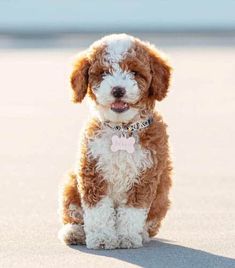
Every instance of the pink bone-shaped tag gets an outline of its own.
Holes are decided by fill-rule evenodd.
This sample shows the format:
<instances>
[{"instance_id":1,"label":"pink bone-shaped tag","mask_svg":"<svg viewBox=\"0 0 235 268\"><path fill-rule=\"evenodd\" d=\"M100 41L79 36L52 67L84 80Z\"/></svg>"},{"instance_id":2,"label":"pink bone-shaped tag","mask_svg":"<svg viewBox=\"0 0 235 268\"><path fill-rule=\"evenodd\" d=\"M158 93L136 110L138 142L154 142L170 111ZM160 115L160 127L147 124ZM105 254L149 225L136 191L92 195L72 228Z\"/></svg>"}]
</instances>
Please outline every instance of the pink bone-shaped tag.
<instances>
[{"instance_id":1,"label":"pink bone-shaped tag","mask_svg":"<svg viewBox=\"0 0 235 268\"><path fill-rule=\"evenodd\" d=\"M133 153L135 149L134 147L135 139L132 137L127 138L123 136L119 138L117 135L113 135L115 136L112 136L112 141L111 150L112 152L116 152L120 150L123 150L128 152L129 153Z\"/></svg>"}]
</instances>

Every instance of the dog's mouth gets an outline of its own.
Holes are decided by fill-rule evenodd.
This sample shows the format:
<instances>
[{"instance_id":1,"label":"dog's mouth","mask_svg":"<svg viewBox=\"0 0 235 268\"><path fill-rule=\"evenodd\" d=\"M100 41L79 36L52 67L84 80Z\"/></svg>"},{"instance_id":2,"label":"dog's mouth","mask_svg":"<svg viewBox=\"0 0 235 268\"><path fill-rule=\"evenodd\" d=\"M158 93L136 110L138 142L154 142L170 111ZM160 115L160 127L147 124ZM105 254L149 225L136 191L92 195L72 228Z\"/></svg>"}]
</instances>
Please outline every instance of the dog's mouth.
<instances>
[{"instance_id":1,"label":"dog's mouth","mask_svg":"<svg viewBox=\"0 0 235 268\"><path fill-rule=\"evenodd\" d=\"M123 101L119 100L114 102L111 105L111 110L117 113L121 113L128 110L129 108L129 104Z\"/></svg>"}]
</instances>

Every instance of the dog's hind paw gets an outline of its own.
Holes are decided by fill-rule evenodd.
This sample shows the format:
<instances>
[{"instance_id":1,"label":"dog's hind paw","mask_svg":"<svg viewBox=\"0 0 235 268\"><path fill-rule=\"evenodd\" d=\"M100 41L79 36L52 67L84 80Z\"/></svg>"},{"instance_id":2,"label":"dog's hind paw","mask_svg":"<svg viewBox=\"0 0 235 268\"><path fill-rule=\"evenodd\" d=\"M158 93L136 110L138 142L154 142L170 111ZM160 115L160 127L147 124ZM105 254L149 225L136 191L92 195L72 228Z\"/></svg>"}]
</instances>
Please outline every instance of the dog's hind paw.
<instances>
[{"instance_id":1,"label":"dog's hind paw","mask_svg":"<svg viewBox=\"0 0 235 268\"><path fill-rule=\"evenodd\" d=\"M81 244L85 244L85 234L83 226L80 224L65 224L60 230L58 234L58 238L63 242L68 245L74 245Z\"/></svg>"}]
</instances>

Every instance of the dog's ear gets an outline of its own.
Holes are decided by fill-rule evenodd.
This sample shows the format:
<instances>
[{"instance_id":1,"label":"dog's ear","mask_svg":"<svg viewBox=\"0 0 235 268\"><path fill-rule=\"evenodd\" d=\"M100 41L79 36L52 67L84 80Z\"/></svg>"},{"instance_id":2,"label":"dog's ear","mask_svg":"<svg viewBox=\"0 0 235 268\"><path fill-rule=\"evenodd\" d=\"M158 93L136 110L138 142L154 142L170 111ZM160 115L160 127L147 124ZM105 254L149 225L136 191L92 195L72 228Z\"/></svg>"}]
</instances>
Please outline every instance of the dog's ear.
<instances>
[{"instance_id":1,"label":"dog's ear","mask_svg":"<svg viewBox=\"0 0 235 268\"><path fill-rule=\"evenodd\" d=\"M90 65L86 50L76 56L76 58L74 62L73 70L70 77L70 81L73 92L72 93L72 98L73 102L81 102L84 98L87 92L88 84L88 73Z\"/></svg>"},{"instance_id":2,"label":"dog's ear","mask_svg":"<svg viewBox=\"0 0 235 268\"><path fill-rule=\"evenodd\" d=\"M148 49L150 58L150 62L152 77L152 79L149 90L149 96L159 101L161 101L167 94L168 89L170 80L171 72L172 69L165 59L161 56L160 52L157 51L154 46L148 45Z\"/></svg>"}]
</instances>

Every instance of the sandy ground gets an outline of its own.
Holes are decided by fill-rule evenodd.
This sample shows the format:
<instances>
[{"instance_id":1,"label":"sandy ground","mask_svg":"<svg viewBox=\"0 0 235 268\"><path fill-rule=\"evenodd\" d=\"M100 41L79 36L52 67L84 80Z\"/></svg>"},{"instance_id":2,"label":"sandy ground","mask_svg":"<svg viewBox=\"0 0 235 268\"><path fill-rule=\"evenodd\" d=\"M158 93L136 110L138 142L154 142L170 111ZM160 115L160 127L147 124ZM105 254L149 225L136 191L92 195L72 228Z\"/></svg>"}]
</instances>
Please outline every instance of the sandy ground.
<instances>
[{"instance_id":1,"label":"sandy ground","mask_svg":"<svg viewBox=\"0 0 235 268\"><path fill-rule=\"evenodd\" d=\"M68 247L58 242L57 235L60 225L57 214L57 189L62 180L63 175L74 163L79 132L89 113L85 104L75 106L69 102L67 78L69 69L70 58L76 49L42 49L0 50L0 128L1 132L0 147L1 172L0 203L0 267L164 267L235 267L235 192L235 145L234 141L235 131L234 121L235 109L235 46L206 46L162 47L172 59L175 69L170 96L157 106L168 124L174 164L174 186L171 192L172 207L157 238L141 249L103 251L89 250L82 246Z\"/></svg>"}]
</instances>

